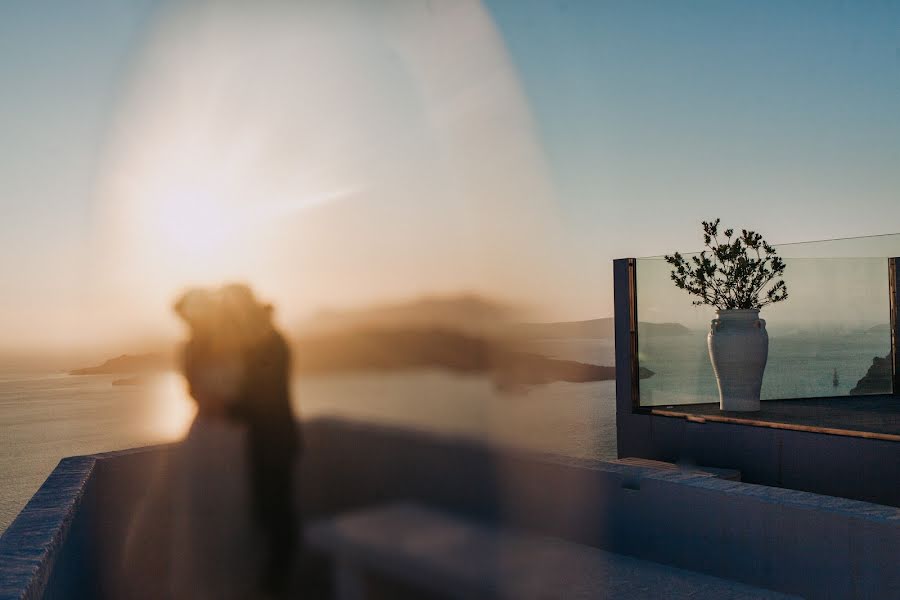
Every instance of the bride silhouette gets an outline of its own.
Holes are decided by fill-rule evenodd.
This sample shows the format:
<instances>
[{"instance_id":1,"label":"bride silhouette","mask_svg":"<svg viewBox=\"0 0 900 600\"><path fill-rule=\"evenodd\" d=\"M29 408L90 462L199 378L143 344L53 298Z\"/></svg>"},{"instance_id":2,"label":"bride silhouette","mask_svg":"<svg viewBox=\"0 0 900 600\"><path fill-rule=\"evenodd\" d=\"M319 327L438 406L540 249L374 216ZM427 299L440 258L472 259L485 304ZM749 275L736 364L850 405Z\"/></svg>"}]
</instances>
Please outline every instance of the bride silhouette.
<instances>
[{"instance_id":1,"label":"bride silhouette","mask_svg":"<svg viewBox=\"0 0 900 600\"><path fill-rule=\"evenodd\" d=\"M183 294L174 309L190 328L190 337L184 347L182 369L197 407L196 417L177 455L172 556L171 560L172 592L175 597L241 598L281 594L286 590L297 552L298 520L295 513L292 475L300 444L299 431L292 413L289 392L290 353L286 341L273 325L271 305L259 303L248 286L236 283L216 290L195 289Z\"/></svg>"}]
</instances>

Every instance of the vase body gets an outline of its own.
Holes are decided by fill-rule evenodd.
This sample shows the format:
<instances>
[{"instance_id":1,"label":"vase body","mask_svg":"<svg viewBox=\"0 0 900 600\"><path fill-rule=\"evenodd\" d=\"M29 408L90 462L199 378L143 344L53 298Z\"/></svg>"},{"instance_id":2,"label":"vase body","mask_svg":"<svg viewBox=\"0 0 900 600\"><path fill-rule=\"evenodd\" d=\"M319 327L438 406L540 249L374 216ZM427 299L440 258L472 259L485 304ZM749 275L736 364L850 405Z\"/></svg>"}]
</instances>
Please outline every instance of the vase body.
<instances>
[{"instance_id":1,"label":"vase body","mask_svg":"<svg viewBox=\"0 0 900 600\"><path fill-rule=\"evenodd\" d=\"M736 310L718 310L716 319L712 320L710 330L707 339L710 358L716 376L720 397L720 409L726 411L758 411L760 407L760 395L763 377L767 359L769 342L764 320L760 319L758 309Z\"/></svg>"}]
</instances>

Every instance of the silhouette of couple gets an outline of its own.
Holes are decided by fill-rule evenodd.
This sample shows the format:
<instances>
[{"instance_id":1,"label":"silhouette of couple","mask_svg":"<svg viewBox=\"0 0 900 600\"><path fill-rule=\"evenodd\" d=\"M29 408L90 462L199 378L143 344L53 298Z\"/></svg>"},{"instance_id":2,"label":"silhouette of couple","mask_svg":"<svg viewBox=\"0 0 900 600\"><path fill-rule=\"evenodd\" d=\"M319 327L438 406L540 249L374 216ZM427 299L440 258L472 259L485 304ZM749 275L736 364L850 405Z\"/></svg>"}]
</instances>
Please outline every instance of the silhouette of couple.
<instances>
[{"instance_id":1,"label":"silhouette of couple","mask_svg":"<svg viewBox=\"0 0 900 600\"><path fill-rule=\"evenodd\" d=\"M298 519L295 512L293 472L300 448L300 431L291 411L289 381L291 360L288 344L272 323L272 306L258 302L248 286L236 284L216 289L193 289L181 296L174 309L189 327L190 336L183 349L182 368L198 413L178 453L177 475L181 482L176 491L173 534L173 595L177 597L243 598L284 594L298 553Z\"/></svg>"}]
</instances>

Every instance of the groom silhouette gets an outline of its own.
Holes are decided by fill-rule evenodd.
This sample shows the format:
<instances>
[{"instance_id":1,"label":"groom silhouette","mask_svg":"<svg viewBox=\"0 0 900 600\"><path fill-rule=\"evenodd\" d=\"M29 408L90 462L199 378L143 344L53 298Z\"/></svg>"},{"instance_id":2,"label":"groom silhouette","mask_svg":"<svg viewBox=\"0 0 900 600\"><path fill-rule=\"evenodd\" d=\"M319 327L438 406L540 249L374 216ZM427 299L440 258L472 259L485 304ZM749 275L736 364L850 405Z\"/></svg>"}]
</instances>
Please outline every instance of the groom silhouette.
<instances>
[{"instance_id":1,"label":"groom silhouette","mask_svg":"<svg viewBox=\"0 0 900 600\"><path fill-rule=\"evenodd\" d=\"M248 453L254 517L265 535L268 554L263 573L263 588L271 592L281 591L287 584L298 548L298 521L294 508L293 478L294 466L300 450L300 432L292 411L290 397L290 352L287 342L274 326L271 305L259 303L248 286L241 284L231 284L221 290L222 309L226 320L240 333L244 370L236 401L231 408L231 416L248 426Z\"/></svg>"}]
</instances>

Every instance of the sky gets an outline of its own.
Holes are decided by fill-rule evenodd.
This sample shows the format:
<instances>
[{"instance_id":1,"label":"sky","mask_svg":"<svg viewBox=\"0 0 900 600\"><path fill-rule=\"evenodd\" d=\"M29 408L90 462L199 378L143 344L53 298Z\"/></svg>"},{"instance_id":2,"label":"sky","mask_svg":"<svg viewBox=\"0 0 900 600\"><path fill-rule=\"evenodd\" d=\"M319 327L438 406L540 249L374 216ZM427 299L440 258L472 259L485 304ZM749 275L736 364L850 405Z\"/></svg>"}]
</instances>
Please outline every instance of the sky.
<instances>
[{"instance_id":1,"label":"sky","mask_svg":"<svg viewBox=\"0 0 900 600\"><path fill-rule=\"evenodd\" d=\"M540 319L581 319L612 315L611 259L698 248L700 220L721 217L725 223L759 230L773 243L897 232L900 226L900 6L893 2L584 2L517 1L286 3L115 1L58 2L10 0L0 8L0 350L62 348L178 333L169 306L177 292L190 285L244 279L275 304L288 325L324 307L350 307L420 295L472 291L525 305Z\"/></svg>"}]
</instances>

